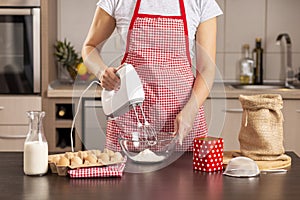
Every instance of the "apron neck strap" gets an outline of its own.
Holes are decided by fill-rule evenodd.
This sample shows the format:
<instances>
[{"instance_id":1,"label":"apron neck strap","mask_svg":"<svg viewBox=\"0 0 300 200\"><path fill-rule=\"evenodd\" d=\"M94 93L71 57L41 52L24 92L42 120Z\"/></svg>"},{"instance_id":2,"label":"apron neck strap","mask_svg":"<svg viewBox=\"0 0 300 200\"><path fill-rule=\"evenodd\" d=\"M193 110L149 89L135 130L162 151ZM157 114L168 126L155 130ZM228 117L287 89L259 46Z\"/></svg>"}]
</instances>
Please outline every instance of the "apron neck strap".
<instances>
[{"instance_id":1,"label":"apron neck strap","mask_svg":"<svg viewBox=\"0 0 300 200\"><path fill-rule=\"evenodd\" d=\"M181 16L186 16L184 2L184 0L179 0L180 10L181 12ZM139 10L141 2L141 0L137 0L134 12L134 15L138 15Z\"/></svg>"}]
</instances>

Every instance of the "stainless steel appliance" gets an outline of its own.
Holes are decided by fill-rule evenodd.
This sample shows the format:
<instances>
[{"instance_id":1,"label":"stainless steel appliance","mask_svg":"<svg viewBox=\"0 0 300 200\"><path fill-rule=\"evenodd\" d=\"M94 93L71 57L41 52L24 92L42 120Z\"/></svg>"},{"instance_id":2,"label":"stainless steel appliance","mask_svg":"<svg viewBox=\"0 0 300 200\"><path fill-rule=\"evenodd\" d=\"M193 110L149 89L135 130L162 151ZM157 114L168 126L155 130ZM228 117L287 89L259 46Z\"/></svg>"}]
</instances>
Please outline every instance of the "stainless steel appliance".
<instances>
[{"instance_id":1,"label":"stainless steel appliance","mask_svg":"<svg viewBox=\"0 0 300 200\"><path fill-rule=\"evenodd\" d=\"M40 94L41 77L40 56L40 0L1 0L0 3L0 75L0 94Z\"/></svg>"}]
</instances>

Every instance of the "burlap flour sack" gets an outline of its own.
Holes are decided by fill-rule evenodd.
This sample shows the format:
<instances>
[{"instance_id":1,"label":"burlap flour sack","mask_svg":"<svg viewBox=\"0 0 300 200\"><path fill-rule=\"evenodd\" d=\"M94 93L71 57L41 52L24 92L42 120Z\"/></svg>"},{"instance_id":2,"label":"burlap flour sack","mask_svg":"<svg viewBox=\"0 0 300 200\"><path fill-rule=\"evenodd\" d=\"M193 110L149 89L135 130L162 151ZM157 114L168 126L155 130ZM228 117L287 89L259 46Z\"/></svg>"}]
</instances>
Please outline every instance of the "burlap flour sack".
<instances>
[{"instance_id":1,"label":"burlap flour sack","mask_svg":"<svg viewBox=\"0 0 300 200\"><path fill-rule=\"evenodd\" d=\"M239 99L242 105L243 109L242 123L239 135L240 150L242 155L250 158L254 160L266 161L273 160L286 160L290 158L284 154L285 151L283 145L283 116L281 110L283 108L283 104L282 97L276 94L262 94L260 95L252 95L250 96L240 95Z\"/></svg>"}]
</instances>

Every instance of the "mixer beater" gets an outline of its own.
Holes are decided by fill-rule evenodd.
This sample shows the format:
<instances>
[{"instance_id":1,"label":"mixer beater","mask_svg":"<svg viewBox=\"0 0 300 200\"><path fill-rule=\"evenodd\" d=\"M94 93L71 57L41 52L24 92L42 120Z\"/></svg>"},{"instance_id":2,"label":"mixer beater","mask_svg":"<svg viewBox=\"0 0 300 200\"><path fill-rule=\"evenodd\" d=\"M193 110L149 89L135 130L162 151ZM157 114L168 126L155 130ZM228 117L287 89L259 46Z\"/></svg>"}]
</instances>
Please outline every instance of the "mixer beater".
<instances>
[{"instance_id":1,"label":"mixer beater","mask_svg":"<svg viewBox=\"0 0 300 200\"><path fill-rule=\"evenodd\" d=\"M145 115L141 104L137 104L139 105L133 105L134 112L137 119L138 125L139 130L140 128L140 132L141 136L140 139L142 138L147 141L147 143L151 146L155 145L157 142L157 134L155 130L152 126L147 120ZM143 118L144 122L144 126L141 122L137 113L136 107L138 106L139 107L142 113Z\"/></svg>"}]
</instances>

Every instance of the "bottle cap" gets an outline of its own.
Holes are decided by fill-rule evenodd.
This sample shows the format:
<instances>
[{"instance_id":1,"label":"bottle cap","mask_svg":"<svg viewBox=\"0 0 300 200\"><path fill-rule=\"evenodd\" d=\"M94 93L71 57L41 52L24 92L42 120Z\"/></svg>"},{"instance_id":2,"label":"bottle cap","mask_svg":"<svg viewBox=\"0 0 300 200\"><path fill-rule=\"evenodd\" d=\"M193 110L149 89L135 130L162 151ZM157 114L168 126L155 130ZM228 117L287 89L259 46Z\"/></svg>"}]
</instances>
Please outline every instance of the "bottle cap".
<instances>
[{"instance_id":1,"label":"bottle cap","mask_svg":"<svg viewBox=\"0 0 300 200\"><path fill-rule=\"evenodd\" d=\"M258 37L256 38L256 42L261 42L262 38Z\"/></svg>"},{"instance_id":2,"label":"bottle cap","mask_svg":"<svg viewBox=\"0 0 300 200\"><path fill-rule=\"evenodd\" d=\"M261 40L263 40L259 37L257 37L256 40L256 46L255 44L256 48L261 48Z\"/></svg>"},{"instance_id":3,"label":"bottle cap","mask_svg":"<svg viewBox=\"0 0 300 200\"><path fill-rule=\"evenodd\" d=\"M241 47L244 49L249 49L249 47L250 49L249 44L245 44Z\"/></svg>"}]
</instances>

